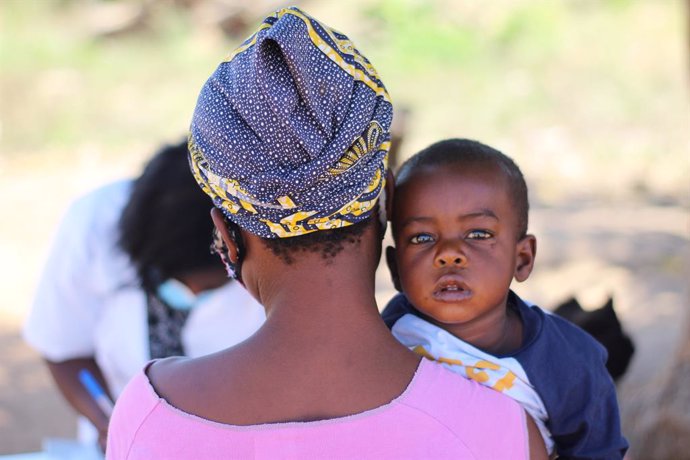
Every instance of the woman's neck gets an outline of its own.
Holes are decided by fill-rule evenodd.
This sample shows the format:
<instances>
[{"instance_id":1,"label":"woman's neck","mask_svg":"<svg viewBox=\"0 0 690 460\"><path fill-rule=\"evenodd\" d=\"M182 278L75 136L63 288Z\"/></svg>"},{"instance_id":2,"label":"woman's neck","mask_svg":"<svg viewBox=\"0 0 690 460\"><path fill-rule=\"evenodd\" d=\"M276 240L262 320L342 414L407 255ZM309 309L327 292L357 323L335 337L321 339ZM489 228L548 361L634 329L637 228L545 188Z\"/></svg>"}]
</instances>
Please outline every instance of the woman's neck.
<instances>
[{"instance_id":1,"label":"woman's neck","mask_svg":"<svg viewBox=\"0 0 690 460\"><path fill-rule=\"evenodd\" d=\"M312 264L305 260L295 265L306 265L310 267L307 277L299 266L289 266L284 270L259 285L260 300L266 310L266 327L270 329L272 334L286 334L293 343L296 337L303 337L313 348L314 340L333 343L341 337L344 342L355 342L352 337L359 337L363 331L372 331L383 327L375 300L374 273L373 268L363 273L361 261L354 264L349 264L340 260L338 264L324 264L323 259L318 259Z\"/></svg>"},{"instance_id":2,"label":"woman's neck","mask_svg":"<svg viewBox=\"0 0 690 460\"><path fill-rule=\"evenodd\" d=\"M370 225L356 242L348 243L336 254L327 259L319 252L297 252L289 265L275 254L255 235L246 235L247 257L243 264L242 275L248 289L266 309L266 324L244 345L251 348L251 353L265 353L277 358L293 361L301 355L322 358L328 354L347 359L357 353L396 353L407 350L394 339L380 317L375 298L375 274L379 259L381 242L377 226Z\"/></svg>"}]
</instances>

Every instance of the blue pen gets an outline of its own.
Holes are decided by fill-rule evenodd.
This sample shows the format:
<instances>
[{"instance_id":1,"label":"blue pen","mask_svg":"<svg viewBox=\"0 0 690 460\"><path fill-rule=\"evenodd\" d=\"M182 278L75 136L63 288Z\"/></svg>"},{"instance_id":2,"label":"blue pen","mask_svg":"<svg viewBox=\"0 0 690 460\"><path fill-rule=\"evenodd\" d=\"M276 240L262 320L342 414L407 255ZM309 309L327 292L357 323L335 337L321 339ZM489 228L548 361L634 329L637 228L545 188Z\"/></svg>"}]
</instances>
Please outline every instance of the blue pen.
<instances>
[{"instance_id":1,"label":"blue pen","mask_svg":"<svg viewBox=\"0 0 690 460\"><path fill-rule=\"evenodd\" d=\"M109 417L111 416L113 408L113 403L90 371L86 369L82 369L78 375L80 381L105 415Z\"/></svg>"}]
</instances>

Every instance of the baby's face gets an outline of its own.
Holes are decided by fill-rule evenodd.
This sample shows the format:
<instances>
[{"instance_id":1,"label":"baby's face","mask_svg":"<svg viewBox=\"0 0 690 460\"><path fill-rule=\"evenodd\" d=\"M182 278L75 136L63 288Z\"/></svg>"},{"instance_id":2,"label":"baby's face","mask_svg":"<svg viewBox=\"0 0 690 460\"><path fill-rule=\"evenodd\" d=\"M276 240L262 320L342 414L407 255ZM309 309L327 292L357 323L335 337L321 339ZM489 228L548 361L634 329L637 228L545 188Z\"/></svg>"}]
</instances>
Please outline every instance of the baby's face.
<instances>
[{"instance_id":1,"label":"baby's face","mask_svg":"<svg viewBox=\"0 0 690 460\"><path fill-rule=\"evenodd\" d=\"M518 220L504 175L498 171L475 168L463 170L456 166L426 167L417 172L406 182L396 189L394 200L393 223L395 233L396 259L402 289L411 303L431 320L447 329L455 325L466 327L473 322L485 323L484 317L504 314L508 289L515 274L519 251L517 237Z\"/></svg>"}]
</instances>

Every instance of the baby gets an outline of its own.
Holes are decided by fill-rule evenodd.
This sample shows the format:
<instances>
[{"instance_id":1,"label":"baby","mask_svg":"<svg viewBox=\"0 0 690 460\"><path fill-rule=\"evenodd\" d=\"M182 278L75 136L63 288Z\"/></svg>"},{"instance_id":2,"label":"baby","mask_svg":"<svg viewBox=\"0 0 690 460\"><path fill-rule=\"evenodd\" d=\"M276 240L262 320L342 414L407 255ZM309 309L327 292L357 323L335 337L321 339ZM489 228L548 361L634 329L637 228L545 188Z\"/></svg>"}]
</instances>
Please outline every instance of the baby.
<instances>
[{"instance_id":1,"label":"baby","mask_svg":"<svg viewBox=\"0 0 690 460\"><path fill-rule=\"evenodd\" d=\"M510 290L512 280L525 281L531 273L536 253L536 238L527 233L528 209L527 187L521 172L514 162L499 151L475 141L452 139L439 142L416 154L402 165L397 176L393 204L392 225L395 248L388 247L386 255L396 289L402 292L390 301L383 313L384 319L398 340L421 355L440 362L453 371L503 393L522 404L539 426L550 454L570 458L622 459L629 445L622 435L614 384L605 367L606 352L591 336L565 320L524 302Z\"/></svg>"}]
</instances>

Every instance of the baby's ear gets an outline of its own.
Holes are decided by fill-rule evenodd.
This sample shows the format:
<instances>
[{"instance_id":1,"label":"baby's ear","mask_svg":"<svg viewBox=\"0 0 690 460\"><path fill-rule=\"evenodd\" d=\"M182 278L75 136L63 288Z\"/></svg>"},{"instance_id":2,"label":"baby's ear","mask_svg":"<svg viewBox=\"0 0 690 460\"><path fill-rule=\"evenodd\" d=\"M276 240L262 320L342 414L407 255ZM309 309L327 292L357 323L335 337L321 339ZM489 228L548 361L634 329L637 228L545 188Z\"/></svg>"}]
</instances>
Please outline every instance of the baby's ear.
<instances>
[{"instance_id":1,"label":"baby's ear","mask_svg":"<svg viewBox=\"0 0 690 460\"><path fill-rule=\"evenodd\" d=\"M386 258L386 262L390 272L392 281L394 286L397 291L402 292L398 271L396 259L396 249L391 246L387 246L385 252Z\"/></svg>"},{"instance_id":2,"label":"baby's ear","mask_svg":"<svg viewBox=\"0 0 690 460\"><path fill-rule=\"evenodd\" d=\"M518 241L516 248L516 263L514 275L515 280L519 282L525 281L529 276L533 268L536 255L536 237L528 234Z\"/></svg>"}]
</instances>

